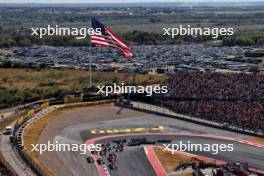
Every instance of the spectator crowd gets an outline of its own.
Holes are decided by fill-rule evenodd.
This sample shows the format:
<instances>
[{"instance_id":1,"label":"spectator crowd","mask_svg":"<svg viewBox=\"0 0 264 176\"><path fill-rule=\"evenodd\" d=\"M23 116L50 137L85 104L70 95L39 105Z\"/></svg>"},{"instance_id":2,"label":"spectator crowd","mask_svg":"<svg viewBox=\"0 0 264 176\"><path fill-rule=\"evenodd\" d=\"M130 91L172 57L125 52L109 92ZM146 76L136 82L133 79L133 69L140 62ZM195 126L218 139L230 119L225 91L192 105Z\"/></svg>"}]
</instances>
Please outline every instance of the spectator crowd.
<instances>
[{"instance_id":1,"label":"spectator crowd","mask_svg":"<svg viewBox=\"0 0 264 176\"><path fill-rule=\"evenodd\" d=\"M224 123L243 129L264 133L264 75L258 74L247 74L243 73L239 74L235 73L218 73L186 72L178 72L171 76L168 81L169 94L165 96L171 97L163 100L163 104L169 107L178 113L192 116L224 124Z\"/></svg>"},{"instance_id":2,"label":"spectator crowd","mask_svg":"<svg viewBox=\"0 0 264 176\"><path fill-rule=\"evenodd\" d=\"M205 72L207 73L199 72L178 72L170 78L168 82L168 85L173 95L179 97L198 97L217 98L224 99L222 98L233 99L264 99L264 75L258 74L246 74L240 73L242 74L228 73L215 73Z\"/></svg>"}]
</instances>

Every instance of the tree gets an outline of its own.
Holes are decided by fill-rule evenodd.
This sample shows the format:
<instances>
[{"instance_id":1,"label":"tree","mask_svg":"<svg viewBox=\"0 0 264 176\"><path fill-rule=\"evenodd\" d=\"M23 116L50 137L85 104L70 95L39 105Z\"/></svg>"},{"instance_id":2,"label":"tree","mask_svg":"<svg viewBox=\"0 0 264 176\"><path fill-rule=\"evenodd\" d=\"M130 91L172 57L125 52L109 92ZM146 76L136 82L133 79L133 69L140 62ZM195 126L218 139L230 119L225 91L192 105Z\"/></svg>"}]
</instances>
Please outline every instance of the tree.
<instances>
[{"instance_id":1,"label":"tree","mask_svg":"<svg viewBox=\"0 0 264 176\"><path fill-rule=\"evenodd\" d=\"M257 40L257 45L260 46L264 46L264 38L261 38Z\"/></svg>"},{"instance_id":2,"label":"tree","mask_svg":"<svg viewBox=\"0 0 264 176\"><path fill-rule=\"evenodd\" d=\"M234 37L225 37L223 40L223 45L226 46L234 46Z\"/></svg>"},{"instance_id":3,"label":"tree","mask_svg":"<svg viewBox=\"0 0 264 176\"><path fill-rule=\"evenodd\" d=\"M30 40L26 38L23 38L18 41L18 46L23 46L21 47L26 46L31 46L31 41Z\"/></svg>"},{"instance_id":4,"label":"tree","mask_svg":"<svg viewBox=\"0 0 264 176\"><path fill-rule=\"evenodd\" d=\"M3 61L2 65L4 68L8 68L12 67L12 61L8 60L4 60L6 61Z\"/></svg>"},{"instance_id":5,"label":"tree","mask_svg":"<svg viewBox=\"0 0 264 176\"><path fill-rule=\"evenodd\" d=\"M254 40L253 40L249 37L236 37L234 41L235 44L241 46L251 46L255 44Z\"/></svg>"}]
</instances>

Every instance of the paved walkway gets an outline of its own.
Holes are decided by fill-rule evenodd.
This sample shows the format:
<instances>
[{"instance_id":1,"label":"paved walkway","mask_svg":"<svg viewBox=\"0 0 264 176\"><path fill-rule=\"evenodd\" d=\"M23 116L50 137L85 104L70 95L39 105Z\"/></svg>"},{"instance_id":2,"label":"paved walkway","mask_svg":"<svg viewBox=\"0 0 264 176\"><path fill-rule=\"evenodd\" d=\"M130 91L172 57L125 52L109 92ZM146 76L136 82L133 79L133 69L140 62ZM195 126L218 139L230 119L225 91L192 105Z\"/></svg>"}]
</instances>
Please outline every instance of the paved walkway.
<instances>
[{"instance_id":1,"label":"paved walkway","mask_svg":"<svg viewBox=\"0 0 264 176\"><path fill-rule=\"evenodd\" d=\"M35 175L32 171L24 162L19 156L19 155L15 153L16 152L12 149L12 145L9 143L9 139L10 135L1 135L0 140L0 151L2 154L4 158L10 165L19 176L35 176ZM13 128L14 123L11 125Z\"/></svg>"},{"instance_id":2,"label":"paved walkway","mask_svg":"<svg viewBox=\"0 0 264 176\"><path fill-rule=\"evenodd\" d=\"M14 114L16 109L17 108L6 108L8 109L4 109L0 110L0 122L1 124L1 120L2 120L9 116Z\"/></svg>"}]
</instances>

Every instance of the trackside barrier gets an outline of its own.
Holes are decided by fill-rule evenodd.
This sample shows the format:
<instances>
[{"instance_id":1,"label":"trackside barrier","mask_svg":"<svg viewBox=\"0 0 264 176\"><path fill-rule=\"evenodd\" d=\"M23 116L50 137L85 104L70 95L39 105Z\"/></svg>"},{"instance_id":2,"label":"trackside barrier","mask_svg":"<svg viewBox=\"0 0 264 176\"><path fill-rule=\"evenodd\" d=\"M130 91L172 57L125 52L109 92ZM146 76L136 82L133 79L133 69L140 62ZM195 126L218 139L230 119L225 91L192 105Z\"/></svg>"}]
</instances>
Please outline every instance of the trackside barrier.
<instances>
[{"instance_id":1,"label":"trackside barrier","mask_svg":"<svg viewBox=\"0 0 264 176\"><path fill-rule=\"evenodd\" d=\"M12 142L14 147L14 151L18 152L17 153L23 160L26 164L28 166L29 166L32 171L38 176L44 175L45 171L41 168L32 160L28 154L23 151L22 137L22 133L25 127L29 120L33 118L36 113L48 107L48 102L45 102L43 103L35 108L36 109L31 109L23 116L19 118L16 122L14 126L13 135L13 140Z\"/></svg>"},{"instance_id":2,"label":"trackside barrier","mask_svg":"<svg viewBox=\"0 0 264 176\"><path fill-rule=\"evenodd\" d=\"M45 175L45 171L34 162L30 157L31 156L29 156L20 148L16 146L19 146L15 144L16 150L19 155L23 160L26 164L26 165L30 167L30 168L37 176L41 176Z\"/></svg>"},{"instance_id":3,"label":"trackside barrier","mask_svg":"<svg viewBox=\"0 0 264 176\"><path fill-rule=\"evenodd\" d=\"M47 111L47 114L48 113L56 109L64 109L74 107L78 107L103 104L109 103L113 102L113 99L108 98L102 99L99 101L95 97L94 101L90 102L82 102L63 104L65 102L63 101L62 100L63 103L58 103L62 105L60 105L55 107L51 107L53 103L49 102L46 102L37 107L37 108L29 110L26 115L17 120L14 127L13 134L13 145L15 150L18 154L23 160L37 176L45 176L47 172L41 167L33 160L31 158L24 150L23 146L20 140L24 140L22 138L23 129L24 131L29 123L30 124L36 120L44 116L40 111L44 111L48 109L49 108L51 108L51 111Z\"/></svg>"},{"instance_id":4,"label":"trackside barrier","mask_svg":"<svg viewBox=\"0 0 264 176\"><path fill-rule=\"evenodd\" d=\"M1 152L0 155L0 170L2 166L2 170L0 171L0 175L3 174L5 176L17 176L18 172L17 174L16 172L11 166L5 159L3 155L2 154ZM17 112L14 114L9 117L11 118L4 118L1 122L1 128L0 132L1 131L3 130L3 126L6 126L10 124L16 119L20 116L24 116L25 115L25 111L23 110L19 112ZM0 137L1 139L1 134Z\"/></svg>"},{"instance_id":5,"label":"trackside barrier","mask_svg":"<svg viewBox=\"0 0 264 176\"><path fill-rule=\"evenodd\" d=\"M41 110L42 110L49 107L49 102L46 102L41 105Z\"/></svg>"},{"instance_id":6,"label":"trackside barrier","mask_svg":"<svg viewBox=\"0 0 264 176\"><path fill-rule=\"evenodd\" d=\"M198 124L221 129L248 135L259 137L264 137L264 134L242 129L237 127L232 126L228 126L228 125L215 122L209 121L194 117L187 116L179 114L177 114L170 110L166 108L150 104L136 102L132 102L132 106L127 105L123 103L117 103L116 101L115 105L117 106L124 107L139 111L149 113L160 115L182 120L187 121Z\"/></svg>"},{"instance_id":7,"label":"trackside barrier","mask_svg":"<svg viewBox=\"0 0 264 176\"><path fill-rule=\"evenodd\" d=\"M69 104L65 104L62 106L58 107L58 109L64 109L78 107L84 107L93 105L97 105L109 103L115 102L112 100L101 100L103 101L88 102L82 102Z\"/></svg>"},{"instance_id":8,"label":"trackside barrier","mask_svg":"<svg viewBox=\"0 0 264 176\"><path fill-rule=\"evenodd\" d=\"M81 97L66 97L65 96L64 101L65 105L67 103L72 103L83 102L83 96L79 96Z\"/></svg>"}]
</instances>

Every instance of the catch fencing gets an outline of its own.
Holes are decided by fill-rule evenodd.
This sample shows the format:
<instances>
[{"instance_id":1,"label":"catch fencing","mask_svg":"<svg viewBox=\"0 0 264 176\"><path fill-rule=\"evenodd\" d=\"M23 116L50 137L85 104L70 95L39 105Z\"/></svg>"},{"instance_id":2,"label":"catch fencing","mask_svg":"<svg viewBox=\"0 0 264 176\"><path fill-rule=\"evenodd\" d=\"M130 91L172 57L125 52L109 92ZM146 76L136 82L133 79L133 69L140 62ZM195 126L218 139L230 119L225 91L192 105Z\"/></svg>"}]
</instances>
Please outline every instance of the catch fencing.
<instances>
[{"instance_id":1,"label":"catch fencing","mask_svg":"<svg viewBox=\"0 0 264 176\"><path fill-rule=\"evenodd\" d=\"M173 118L191 122L194 123L208 126L221 129L227 130L253 136L260 137L264 137L264 134L259 132L259 133L253 131L242 129L238 127L229 125L230 124L224 123L220 123L212 121L205 120L200 118L179 114L176 113L168 108L146 103L140 102L136 102L134 101L129 105L122 103L115 103L115 105L132 109L139 111L150 113L153 113L158 115L165 116Z\"/></svg>"},{"instance_id":2,"label":"catch fencing","mask_svg":"<svg viewBox=\"0 0 264 176\"><path fill-rule=\"evenodd\" d=\"M28 108L27 113L23 116L20 117L16 122L14 126L13 135L12 140L11 140L14 147L14 149L21 158L37 176L42 176L47 175L47 171L46 171L41 167L39 165L36 161L32 160L32 159L24 150L24 148L22 142L22 132L26 126L32 118L36 113L49 107L49 106L56 105L64 105L60 108L66 108L76 106L86 106L94 104L98 104L112 102L112 97L94 96L87 96L85 97L77 97L66 99L53 99L46 102L42 102L41 104L37 103L36 104L32 104L31 103L29 107L25 107L23 108ZM29 108L32 107L34 108Z\"/></svg>"}]
</instances>

